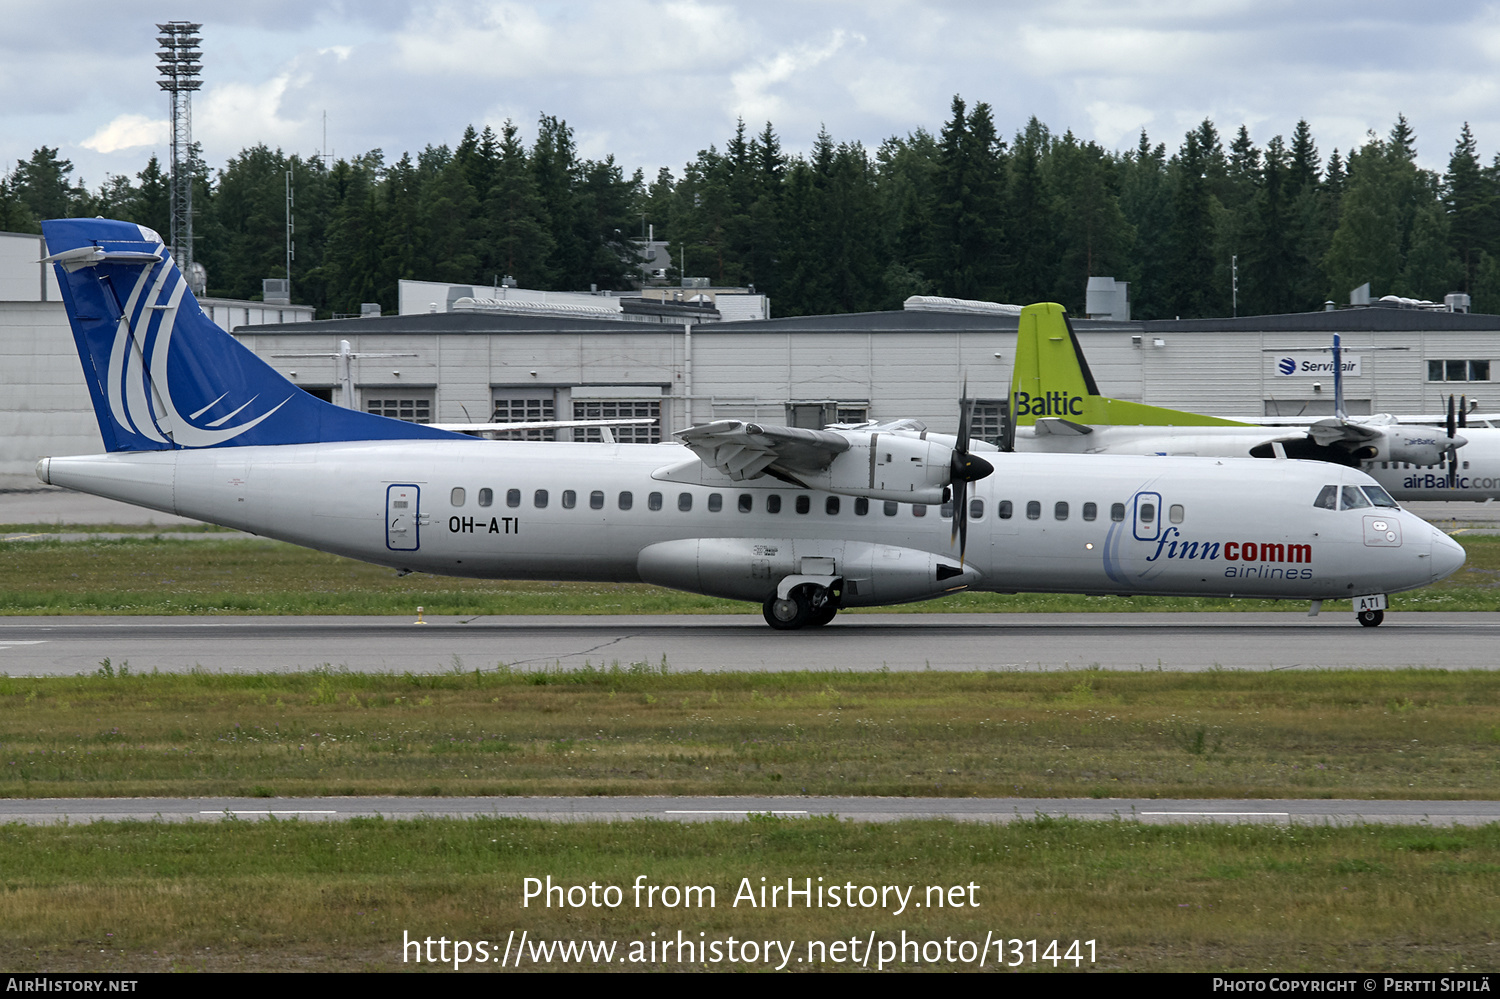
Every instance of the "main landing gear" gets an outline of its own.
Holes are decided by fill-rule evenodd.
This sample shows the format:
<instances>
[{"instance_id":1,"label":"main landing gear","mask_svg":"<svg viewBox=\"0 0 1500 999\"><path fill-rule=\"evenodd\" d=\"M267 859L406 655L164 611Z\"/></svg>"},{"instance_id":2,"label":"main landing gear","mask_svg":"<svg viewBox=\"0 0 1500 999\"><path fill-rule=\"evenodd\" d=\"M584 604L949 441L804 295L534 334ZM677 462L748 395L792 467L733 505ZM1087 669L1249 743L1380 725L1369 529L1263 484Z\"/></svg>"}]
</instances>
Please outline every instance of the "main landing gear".
<instances>
[{"instance_id":1,"label":"main landing gear","mask_svg":"<svg viewBox=\"0 0 1500 999\"><path fill-rule=\"evenodd\" d=\"M1360 624L1365 627L1377 627L1382 623L1384 616L1384 610L1366 610L1358 613L1357 617Z\"/></svg>"},{"instance_id":2,"label":"main landing gear","mask_svg":"<svg viewBox=\"0 0 1500 999\"><path fill-rule=\"evenodd\" d=\"M766 621L772 628L779 630L796 630L806 626L822 626L832 621L839 610L835 594L825 587L806 585L791 590L786 598L780 598L773 594L763 605L763 614Z\"/></svg>"}]
</instances>

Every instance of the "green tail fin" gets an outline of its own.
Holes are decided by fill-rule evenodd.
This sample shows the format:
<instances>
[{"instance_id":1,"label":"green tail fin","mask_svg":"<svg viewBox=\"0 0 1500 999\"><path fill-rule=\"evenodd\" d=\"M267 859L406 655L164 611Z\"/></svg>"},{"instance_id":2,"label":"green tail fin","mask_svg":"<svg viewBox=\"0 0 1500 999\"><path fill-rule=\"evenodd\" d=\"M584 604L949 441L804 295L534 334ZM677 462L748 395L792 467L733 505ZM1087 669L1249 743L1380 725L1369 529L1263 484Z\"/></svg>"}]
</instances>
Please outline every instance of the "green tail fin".
<instances>
[{"instance_id":1,"label":"green tail fin","mask_svg":"<svg viewBox=\"0 0 1500 999\"><path fill-rule=\"evenodd\" d=\"M1026 306L1021 312L1011 388L1012 409L1017 426L1034 426L1038 417L1057 417L1088 425L1242 426L1247 424L1208 416L1102 397L1062 306L1053 302Z\"/></svg>"}]
</instances>

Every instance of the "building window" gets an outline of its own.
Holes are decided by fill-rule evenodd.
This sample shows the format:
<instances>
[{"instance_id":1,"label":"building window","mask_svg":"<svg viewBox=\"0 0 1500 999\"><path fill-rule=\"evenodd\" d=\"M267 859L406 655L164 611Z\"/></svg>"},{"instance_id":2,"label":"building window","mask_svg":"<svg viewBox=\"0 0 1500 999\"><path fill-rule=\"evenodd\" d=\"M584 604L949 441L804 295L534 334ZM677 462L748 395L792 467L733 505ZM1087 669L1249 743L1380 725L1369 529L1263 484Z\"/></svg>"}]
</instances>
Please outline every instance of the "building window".
<instances>
[{"instance_id":1,"label":"building window","mask_svg":"<svg viewBox=\"0 0 1500 999\"><path fill-rule=\"evenodd\" d=\"M786 418L788 426L809 429L820 429L831 424L860 424L868 421L869 403L862 400L837 401L822 400L820 401L790 402L786 405Z\"/></svg>"},{"instance_id":2,"label":"building window","mask_svg":"<svg viewBox=\"0 0 1500 999\"><path fill-rule=\"evenodd\" d=\"M652 418L654 423L626 425L610 428L614 440L619 443L661 443L660 400L578 400L573 403L573 420L594 420ZM574 440L601 442L603 438L598 428L579 428L574 431Z\"/></svg>"},{"instance_id":3,"label":"building window","mask_svg":"<svg viewBox=\"0 0 1500 999\"><path fill-rule=\"evenodd\" d=\"M399 390L371 389L365 401L365 412L419 424L431 423L432 399L432 389L426 389L413 393L403 392Z\"/></svg>"},{"instance_id":4,"label":"building window","mask_svg":"<svg viewBox=\"0 0 1500 999\"><path fill-rule=\"evenodd\" d=\"M1005 402L1001 400L975 400L973 404L970 432L971 439L982 440L994 444L999 444L1001 435L1001 416Z\"/></svg>"},{"instance_id":5,"label":"building window","mask_svg":"<svg viewBox=\"0 0 1500 999\"><path fill-rule=\"evenodd\" d=\"M493 399L492 423L546 422L555 420L555 400L550 393L545 396L531 396L513 395L508 392L497 391ZM496 439L511 440L556 441L556 429L542 429L527 431L509 431L496 433Z\"/></svg>"},{"instance_id":6,"label":"building window","mask_svg":"<svg viewBox=\"0 0 1500 999\"><path fill-rule=\"evenodd\" d=\"M1490 360L1429 360L1427 380L1436 382L1445 381L1451 382L1476 381L1486 382L1490 380Z\"/></svg>"}]
</instances>

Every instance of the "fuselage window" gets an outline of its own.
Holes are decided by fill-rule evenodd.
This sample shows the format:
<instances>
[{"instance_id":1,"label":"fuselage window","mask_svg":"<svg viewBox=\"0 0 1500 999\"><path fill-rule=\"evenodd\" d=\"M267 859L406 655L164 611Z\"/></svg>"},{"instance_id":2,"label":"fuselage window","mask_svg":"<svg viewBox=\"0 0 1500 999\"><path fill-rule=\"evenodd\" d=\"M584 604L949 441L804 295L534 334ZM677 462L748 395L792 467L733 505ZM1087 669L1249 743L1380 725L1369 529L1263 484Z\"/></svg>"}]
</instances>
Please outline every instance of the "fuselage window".
<instances>
[{"instance_id":1,"label":"fuselage window","mask_svg":"<svg viewBox=\"0 0 1500 999\"><path fill-rule=\"evenodd\" d=\"M1026 515L1029 520L1036 520L1040 519L1041 513L1041 505L1039 501L1028 501L1026 509Z\"/></svg>"},{"instance_id":2,"label":"fuselage window","mask_svg":"<svg viewBox=\"0 0 1500 999\"><path fill-rule=\"evenodd\" d=\"M1349 486L1343 486L1342 495L1341 510L1366 508L1372 505L1368 498L1357 487Z\"/></svg>"},{"instance_id":3,"label":"fuselage window","mask_svg":"<svg viewBox=\"0 0 1500 999\"><path fill-rule=\"evenodd\" d=\"M491 507L493 500L493 490L489 488L481 488L477 494L477 502L480 507Z\"/></svg>"},{"instance_id":4,"label":"fuselage window","mask_svg":"<svg viewBox=\"0 0 1500 999\"><path fill-rule=\"evenodd\" d=\"M1185 511L1183 504L1174 504L1169 507L1169 519L1172 524L1179 524L1183 523Z\"/></svg>"},{"instance_id":5,"label":"fuselage window","mask_svg":"<svg viewBox=\"0 0 1500 999\"><path fill-rule=\"evenodd\" d=\"M1097 503L1089 502L1083 505L1082 512L1082 518L1086 521L1095 521L1097 518Z\"/></svg>"},{"instance_id":6,"label":"fuselage window","mask_svg":"<svg viewBox=\"0 0 1500 999\"><path fill-rule=\"evenodd\" d=\"M976 520L981 519L984 515L984 501L981 499L972 499L969 503L969 518Z\"/></svg>"},{"instance_id":7,"label":"fuselage window","mask_svg":"<svg viewBox=\"0 0 1500 999\"><path fill-rule=\"evenodd\" d=\"M720 512L722 509L722 494L715 492L708 495L707 506L709 512Z\"/></svg>"},{"instance_id":8,"label":"fuselage window","mask_svg":"<svg viewBox=\"0 0 1500 999\"><path fill-rule=\"evenodd\" d=\"M810 511L810 497L804 494L796 496L795 505L795 511L799 514L808 514Z\"/></svg>"},{"instance_id":9,"label":"fuselage window","mask_svg":"<svg viewBox=\"0 0 1500 999\"><path fill-rule=\"evenodd\" d=\"M1054 516L1056 520L1061 521L1067 520L1069 515L1069 504L1064 501L1060 501L1055 504L1054 511Z\"/></svg>"},{"instance_id":10,"label":"fuselage window","mask_svg":"<svg viewBox=\"0 0 1500 999\"><path fill-rule=\"evenodd\" d=\"M1111 520L1115 522L1123 522L1125 518L1125 505L1122 503L1115 503L1111 505Z\"/></svg>"},{"instance_id":11,"label":"fuselage window","mask_svg":"<svg viewBox=\"0 0 1500 999\"><path fill-rule=\"evenodd\" d=\"M547 507L549 500L549 495L547 490L543 489L535 490L534 497L534 506L539 509Z\"/></svg>"},{"instance_id":12,"label":"fuselage window","mask_svg":"<svg viewBox=\"0 0 1500 999\"><path fill-rule=\"evenodd\" d=\"M825 501L825 512L830 515L837 515L840 510L840 499L836 496L829 496Z\"/></svg>"},{"instance_id":13,"label":"fuselage window","mask_svg":"<svg viewBox=\"0 0 1500 999\"><path fill-rule=\"evenodd\" d=\"M454 487L451 491L450 497L451 505L455 507L462 507L466 499L466 493L464 487Z\"/></svg>"},{"instance_id":14,"label":"fuselage window","mask_svg":"<svg viewBox=\"0 0 1500 999\"><path fill-rule=\"evenodd\" d=\"M953 512L953 506L952 502L945 502L940 505L939 514L942 519L951 519Z\"/></svg>"},{"instance_id":15,"label":"fuselage window","mask_svg":"<svg viewBox=\"0 0 1500 999\"><path fill-rule=\"evenodd\" d=\"M747 493L743 493L738 495L737 508L740 513L751 513L753 510L753 496Z\"/></svg>"},{"instance_id":16,"label":"fuselage window","mask_svg":"<svg viewBox=\"0 0 1500 999\"><path fill-rule=\"evenodd\" d=\"M576 492L573 490L565 490L562 494L562 506L566 509L573 509L576 505Z\"/></svg>"},{"instance_id":17,"label":"fuselage window","mask_svg":"<svg viewBox=\"0 0 1500 999\"><path fill-rule=\"evenodd\" d=\"M869 512L869 499L864 497L860 497L855 499L854 510L856 516L866 516Z\"/></svg>"},{"instance_id":18,"label":"fuselage window","mask_svg":"<svg viewBox=\"0 0 1500 999\"><path fill-rule=\"evenodd\" d=\"M1156 511L1155 504L1151 503L1141 503L1138 508L1139 519L1142 524L1150 524L1155 521Z\"/></svg>"},{"instance_id":19,"label":"fuselage window","mask_svg":"<svg viewBox=\"0 0 1500 999\"><path fill-rule=\"evenodd\" d=\"M927 512L927 504L913 504L912 507L913 517L925 517Z\"/></svg>"},{"instance_id":20,"label":"fuselage window","mask_svg":"<svg viewBox=\"0 0 1500 999\"><path fill-rule=\"evenodd\" d=\"M618 496L618 508L621 510L630 510L633 505L633 493L629 491L621 491Z\"/></svg>"},{"instance_id":21,"label":"fuselage window","mask_svg":"<svg viewBox=\"0 0 1500 999\"><path fill-rule=\"evenodd\" d=\"M770 514L776 514L780 512L782 504L782 499L780 495L772 493L766 497L765 506L766 512Z\"/></svg>"},{"instance_id":22,"label":"fuselage window","mask_svg":"<svg viewBox=\"0 0 1500 999\"><path fill-rule=\"evenodd\" d=\"M1006 500L1000 502L997 509L997 516L1003 520L1011 519L1013 515L1013 506L1012 501Z\"/></svg>"},{"instance_id":23,"label":"fuselage window","mask_svg":"<svg viewBox=\"0 0 1500 999\"><path fill-rule=\"evenodd\" d=\"M1395 500L1381 486L1365 486L1361 489L1376 507L1399 508Z\"/></svg>"},{"instance_id":24,"label":"fuselage window","mask_svg":"<svg viewBox=\"0 0 1500 999\"><path fill-rule=\"evenodd\" d=\"M1335 485L1325 485L1320 491L1314 503L1315 508L1334 510L1338 510L1338 498L1339 488Z\"/></svg>"},{"instance_id":25,"label":"fuselage window","mask_svg":"<svg viewBox=\"0 0 1500 999\"><path fill-rule=\"evenodd\" d=\"M507 489L506 501L508 507L519 507L521 503L521 491L517 488Z\"/></svg>"},{"instance_id":26,"label":"fuselage window","mask_svg":"<svg viewBox=\"0 0 1500 999\"><path fill-rule=\"evenodd\" d=\"M590 508L596 510L604 509L605 496L602 491L595 490L590 493Z\"/></svg>"},{"instance_id":27,"label":"fuselage window","mask_svg":"<svg viewBox=\"0 0 1500 999\"><path fill-rule=\"evenodd\" d=\"M679 511L686 512L691 511L693 504L693 497L691 493L685 492L681 492L678 498L678 507Z\"/></svg>"},{"instance_id":28,"label":"fuselage window","mask_svg":"<svg viewBox=\"0 0 1500 999\"><path fill-rule=\"evenodd\" d=\"M648 496L648 509L652 511L658 511L662 509L663 503L663 495L659 492L651 492Z\"/></svg>"},{"instance_id":29,"label":"fuselage window","mask_svg":"<svg viewBox=\"0 0 1500 999\"><path fill-rule=\"evenodd\" d=\"M895 501L886 500L883 505L883 513L887 516L896 516L899 509L899 504Z\"/></svg>"}]
</instances>

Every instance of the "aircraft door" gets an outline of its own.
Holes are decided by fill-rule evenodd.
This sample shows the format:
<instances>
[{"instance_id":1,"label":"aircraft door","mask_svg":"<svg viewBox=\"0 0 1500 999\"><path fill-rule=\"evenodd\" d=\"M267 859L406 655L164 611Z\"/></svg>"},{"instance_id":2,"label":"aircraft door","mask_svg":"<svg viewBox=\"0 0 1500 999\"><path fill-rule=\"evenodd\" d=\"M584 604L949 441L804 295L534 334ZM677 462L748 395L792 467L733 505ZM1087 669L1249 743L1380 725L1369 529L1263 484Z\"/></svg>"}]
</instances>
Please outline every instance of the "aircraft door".
<instances>
[{"instance_id":1,"label":"aircraft door","mask_svg":"<svg viewBox=\"0 0 1500 999\"><path fill-rule=\"evenodd\" d=\"M396 551L414 551L419 548L420 508L420 488L414 484L398 484L387 487L385 516L388 549Z\"/></svg>"},{"instance_id":2,"label":"aircraft door","mask_svg":"<svg viewBox=\"0 0 1500 999\"><path fill-rule=\"evenodd\" d=\"M1136 494L1133 503L1133 523L1135 540L1156 541L1161 529L1162 509L1160 493L1143 491Z\"/></svg>"}]
</instances>

